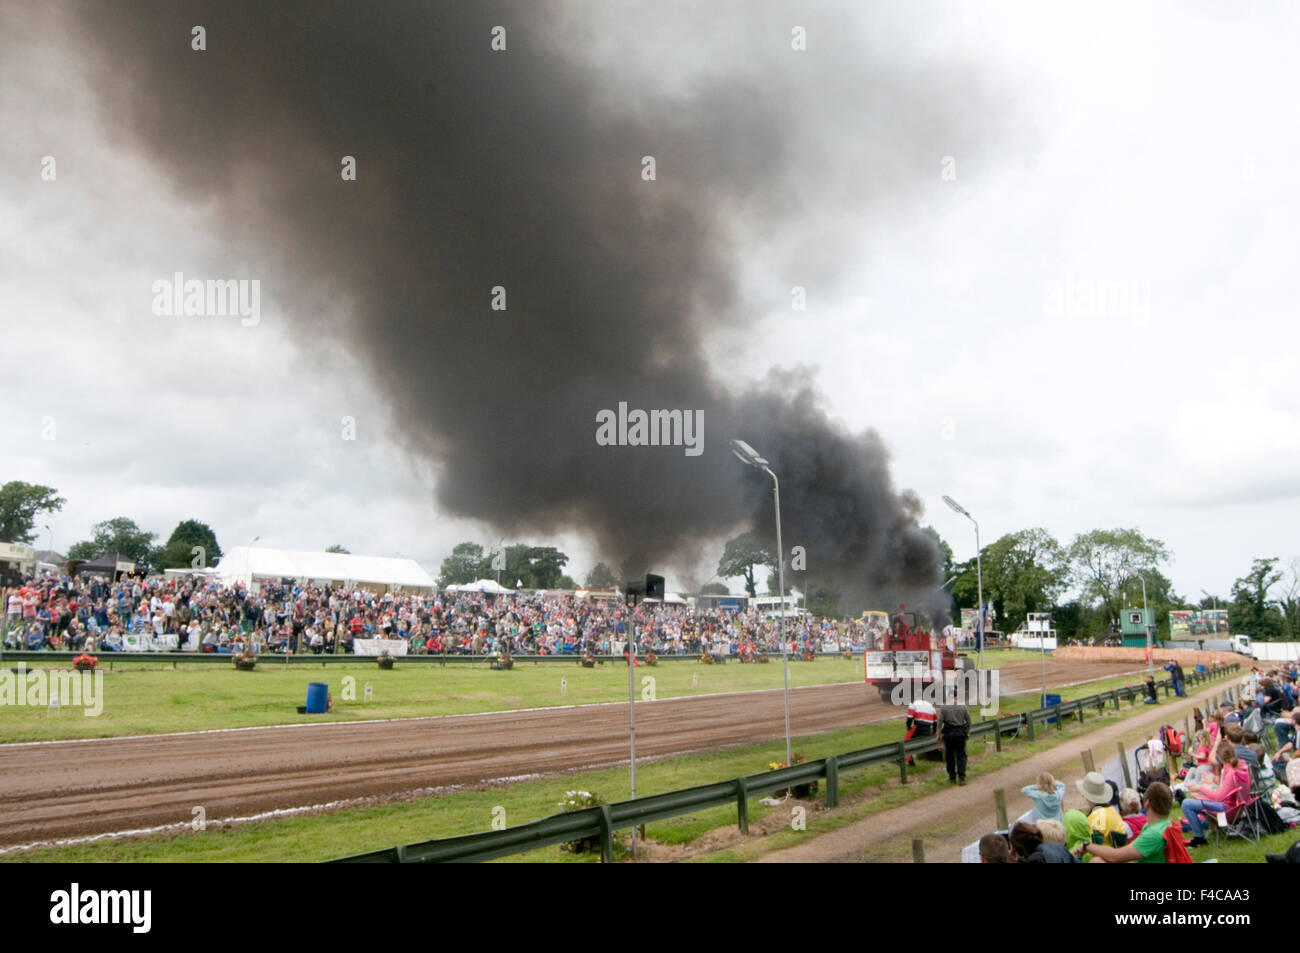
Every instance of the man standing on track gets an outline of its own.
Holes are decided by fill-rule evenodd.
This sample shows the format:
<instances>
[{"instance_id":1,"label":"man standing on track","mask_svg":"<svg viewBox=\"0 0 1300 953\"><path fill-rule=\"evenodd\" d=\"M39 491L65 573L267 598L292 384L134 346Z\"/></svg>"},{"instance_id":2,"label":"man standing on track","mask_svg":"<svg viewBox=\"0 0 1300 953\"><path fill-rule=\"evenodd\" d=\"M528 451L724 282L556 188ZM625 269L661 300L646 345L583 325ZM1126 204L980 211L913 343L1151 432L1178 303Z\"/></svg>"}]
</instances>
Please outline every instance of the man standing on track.
<instances>
[{"instance_id":1,"label":"man standing on track","mask_svg":"<svg viewBox=\"0 0 1300 953\"><path fill-rule=\"evenodd\" d=\"M966 745L971 729L972 723L969 708L963 704L955 704L955 686L945 686L945 704L939 707L938 718L938 730L944 749L946 766L950 782L961 785L966 785L967 752Z\"/></svg>"}]
</instances>

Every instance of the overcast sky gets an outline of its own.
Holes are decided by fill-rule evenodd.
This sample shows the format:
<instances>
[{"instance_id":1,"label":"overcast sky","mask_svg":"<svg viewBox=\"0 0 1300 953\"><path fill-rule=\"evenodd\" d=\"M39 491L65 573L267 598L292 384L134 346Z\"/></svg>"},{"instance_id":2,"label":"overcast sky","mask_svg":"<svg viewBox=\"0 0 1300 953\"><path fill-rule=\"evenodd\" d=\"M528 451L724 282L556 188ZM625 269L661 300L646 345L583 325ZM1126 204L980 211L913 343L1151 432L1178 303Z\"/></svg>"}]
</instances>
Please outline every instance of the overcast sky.
<instances>
[{"instance_id":1,"label":"overcast sky","mask_svg":"<svg viewBox=\"0 0 1300 953\"><path fill-rule=\"evenodd\" d=\"M778 367L811 367L830 414L853 431L875 427L891 451L895 484L915 491L960 561L974 554L971 526L940 502L946 492L979 518L984 543L1022 527L1043 526L1064 542L1090 528L1135 527L1166 542L1176 557L1168 572L1183 595L1224 594L1255 557L1300 553L1300 440L1295 283L1300 206L1291 165L1300 148L1294 101L1299 84L1300 8L1288 3L870 4L768 6L752 17L746 4L635 7L609 3L565 7L560 17L573 57L607 75L610 89L642 83L687 96L695 83L760 63L777 78L800 69L806 106L790 115L791 169L808 171L810 204L792 201L758 233L737 213L731 266L752 319L706 335L706 354L719 379L737 387ZM40 517L63 552L98 521L123 514L165 537L182 518L209 522L225 548L249 543L313 550L338 542L357 553L412 556L432 571L458 540L495 544L502 532L440 511L434 496L438 461L402 450L401 422L342 339L311 335L307 306L264 287L261 324L250 329L227 317L174 319L150 313L151 283L172 274L238 276L240 248L214 228L211 208L181 198L152 160L114 133L64 19L35 4L0 13L0 308L3 321L5 413L0 421L0 478L54 485L69 501L61 513ZM816 63L819 56L886 71L968 87L981 113L953 116L953 147L905 159L906 200L882 201L864 221L825 204L853 176L855 150L888 142L890 120L846 111ZM579 580L594 556L577 532L524 540L563 547ZM807 25L807 50L790 51L790 29ZM807 288L807 311L791 311L791 287ZM57 180L41 180L44 156L56 157ZM353 417L358 439L342 440L343 417ZM932 108L902 100L887 109Z\"/></svg>"}]
</instances>

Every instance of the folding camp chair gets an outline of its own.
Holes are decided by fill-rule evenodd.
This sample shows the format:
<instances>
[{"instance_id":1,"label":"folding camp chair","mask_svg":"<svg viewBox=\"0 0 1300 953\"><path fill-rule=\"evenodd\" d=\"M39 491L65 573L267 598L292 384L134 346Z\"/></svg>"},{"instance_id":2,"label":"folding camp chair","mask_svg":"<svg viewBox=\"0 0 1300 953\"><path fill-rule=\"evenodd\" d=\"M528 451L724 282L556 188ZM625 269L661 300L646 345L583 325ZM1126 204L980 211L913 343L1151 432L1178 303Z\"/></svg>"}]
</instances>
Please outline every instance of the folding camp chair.
<instances>
[{"instance_id":1,"label":"folding camp chair","mask_svg":"<svg viewBox=\"0 0 1300 953\"><path fill-rule=\"evenodd\" d=\"M1263 779L1257 766L1251 765L1250 770L1252 782L1248 802L1238 810L1237 815L1222 831L1226 837L1239 837L1257 844L1263 835L1269 833L1269 826L1263 817L1264 804L1272 805L1269 800L1271 784Z\"/></svg>"}]
</instances>

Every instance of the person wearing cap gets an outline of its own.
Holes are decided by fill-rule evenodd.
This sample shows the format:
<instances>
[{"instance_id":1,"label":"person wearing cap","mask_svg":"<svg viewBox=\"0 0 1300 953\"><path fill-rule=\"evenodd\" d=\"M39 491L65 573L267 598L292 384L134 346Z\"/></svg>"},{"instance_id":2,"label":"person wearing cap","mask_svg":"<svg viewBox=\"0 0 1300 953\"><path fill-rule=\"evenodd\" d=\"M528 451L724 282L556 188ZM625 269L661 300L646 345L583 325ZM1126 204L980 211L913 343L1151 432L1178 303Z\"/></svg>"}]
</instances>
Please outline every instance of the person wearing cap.
<instances>
[{"instance_id":1,"label":"person wearing cap","mask_svg":"<svg viewBox=\"0 0 1300 953\"><path fill-rule=\"evenodd\" d=\"M1084 779L1076 782L1076 789L1092 807L1088 815L1088 820L1092 833L1092 843L1118 847L1124 846L1128 842L1129 829L1112 803L1115 793L1100 772L1088 772Z\"/></svg>"},{"instance_id":2,"label":"person wearing cap","mask_svg":"<svg viewBox=\"0 0 1300 953\"><path fill-rule=\"evenodd\" d=\"M962 785L966 784L967 753L966 746L972 724L969 708L965 705L955 703L955 689L951 686L945 686L945 700L949 702L939 707L937 722L937 729L942 740L946 765L950 783Z\"/></svg>"}]
</instances>

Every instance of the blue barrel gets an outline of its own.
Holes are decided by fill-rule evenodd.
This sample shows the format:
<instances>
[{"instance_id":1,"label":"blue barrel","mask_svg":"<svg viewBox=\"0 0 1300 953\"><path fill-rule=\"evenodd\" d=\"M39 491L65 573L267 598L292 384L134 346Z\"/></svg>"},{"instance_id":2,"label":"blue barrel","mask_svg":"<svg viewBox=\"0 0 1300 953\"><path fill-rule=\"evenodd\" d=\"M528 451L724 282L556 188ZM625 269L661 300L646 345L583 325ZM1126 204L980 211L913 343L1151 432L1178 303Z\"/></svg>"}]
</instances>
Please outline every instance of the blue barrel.
<instances>
[{"instance_id":1,"label":"blue barrel","mask_svg":"<svg viewBox=\"0 0 1300 953\"><path fill-rule=\"evenodd\" d=\"M1062 700L1060 694L1045 694L1041 696L1041 703L1040 708L1044 710L1055 708L1060 705ZM1047 723L1052 724L1056 723L1057 717L1053 716L1047 719Z\"/></svg>"},{"instance_id":2,"label":"blue barrel","mask_svg":"<svg viewBox=\"0 0 1300 953\"><path fill-rule=\"evenodd\" d=\"M308 714L326 713L328 702L328 691L329 687L327 683L318 683L312 682L307 685L306 708Z\"/></svg>"},{"instance_id":3,"label":"blue barrel","mask_svg":"<svg viewBox=\"0 0 1300 953\"><path fill-rule=\"evenodd\" d=\"M1199 664L1195 666L1195 671L1198 673L1204 674L1207 672L1207 668L1204 664Z\"/></svg>"}]
</instances>

